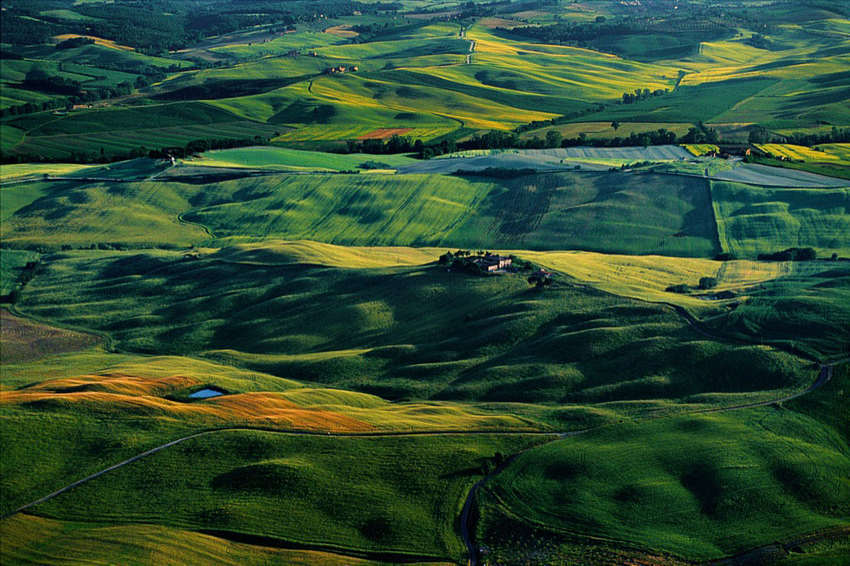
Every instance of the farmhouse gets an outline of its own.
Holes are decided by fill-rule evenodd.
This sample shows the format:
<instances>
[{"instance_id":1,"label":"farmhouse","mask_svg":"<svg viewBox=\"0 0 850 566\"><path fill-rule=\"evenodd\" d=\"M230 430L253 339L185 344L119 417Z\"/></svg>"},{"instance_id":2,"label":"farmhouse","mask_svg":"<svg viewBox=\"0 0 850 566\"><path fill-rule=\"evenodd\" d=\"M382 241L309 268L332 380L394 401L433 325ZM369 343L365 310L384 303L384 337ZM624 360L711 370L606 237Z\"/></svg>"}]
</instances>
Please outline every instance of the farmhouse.
<instances>
[{"instance_id":1,"label":"farmhouse","mask_svg":"<svg viewBox=\"0 0 850 566\"><path fill-rule=\"evenodd\" d=\"M347 71L354 72L359 70L358 66L347 67L345 66L336 66L325 69L324 73L329 74L344 73Z\"/></svg>"},{"instance_id":2,"label":"farmhouse","mask_svg":"<svg viewBox=\"0 0 850 566\"><path fill-rule=\"evenodd\" d=\"M483 271L492 272L505 269L513 264L511 257L491 254L489 252L484 255L470 258L471 263L476 265Z\"/></svg>"}]
</instances>

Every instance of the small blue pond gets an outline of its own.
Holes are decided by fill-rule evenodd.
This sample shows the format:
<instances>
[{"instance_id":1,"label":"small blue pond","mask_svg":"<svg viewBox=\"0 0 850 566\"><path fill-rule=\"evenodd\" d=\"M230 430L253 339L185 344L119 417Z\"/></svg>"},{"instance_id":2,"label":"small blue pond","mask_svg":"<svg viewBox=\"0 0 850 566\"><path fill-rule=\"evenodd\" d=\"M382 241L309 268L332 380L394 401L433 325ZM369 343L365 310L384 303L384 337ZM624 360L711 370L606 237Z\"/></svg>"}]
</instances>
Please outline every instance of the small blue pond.
<instances>
[{"instance_id":1,"label":"small blue pond","mask_svg":"<svg viewBox=\"0 0 850 566\"><path fill-rule=\"evenodd\" d=\"M205 388L197 391L189 395L189 398L196 399L204 399L219 396L224 394L222 391L214 389Z\"/></svg>"}]
</instances>

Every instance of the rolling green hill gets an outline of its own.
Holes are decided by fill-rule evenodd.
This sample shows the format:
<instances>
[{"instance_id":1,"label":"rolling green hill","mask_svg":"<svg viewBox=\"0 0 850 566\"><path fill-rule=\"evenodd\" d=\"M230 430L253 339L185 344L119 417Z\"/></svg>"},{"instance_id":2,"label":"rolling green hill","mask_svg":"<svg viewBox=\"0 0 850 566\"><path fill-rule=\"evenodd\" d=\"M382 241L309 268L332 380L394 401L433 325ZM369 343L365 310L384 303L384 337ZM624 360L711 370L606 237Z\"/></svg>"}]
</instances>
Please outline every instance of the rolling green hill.
<instances>
[{"instance_id":1,"label":"rolling green hill","mask_svg":"<svg viewBox=\"0 0 850 566\"><path fill-rule=\"evenodd\" d=\"M741 393L801 386L800 361L758 346L731 346L705 340L665 307L612 297L563 283L542 293L530 287L522 274L483 278L447 271L434 265L391 268L336 268L294 263L263 249L226 248L194 259L175 253L122 253L74 252L53 256L25 290L19 310L75 327L107 332L121 348L141 352L201 354L210 359L306 382L339 386L394 398L421 398L579 402L641 398L683 397L704 392ZM652 344L653 364L644 362L644 346ZM748 380L736 377L745 358Z\"/></svg>"},{"instance_id":2,"label":"rolling green hill","mask_svg":"<svg viewBox=\"0 0 850 566\"><path fill-rule=\"evenodd\" d=\"M217 433L189 441L99 479L40 507L39 514L73 520L107 519L116 524L141 522L226 533L266 536L302 545L417 556L436 561L460 558L465 551L452 525L458 499L481 474L482 467L496 452L510 453L535 442L535 438L476 436L473 444L467 436L436 438L422 437L365 439L300 437L264 432L236 431ZM160 485L153 496L143 487L153 482ZM95 501L109 503L107 508L91 505Z\"/></svg>"},{"instance_id":3,"label":"rolling green hill","mask_svg":"<svg viewBox=\"0 0 850 566\"><path fill-rule=\"evenodd\" d=\"M0 564L455 564L850 565L850 424L847 417L850 351L850 86L850 6L826 0L647 1L455 0L238 0L31 0L2 3L0 64ZM509 268L487 273L467 257L488 251L511 257Z\"/></svg>"},{"instance_id":4,"label":"rolling green hill","mask_svg":"<svg viewBox=\"0 0 850 566\"><path fill-rule=\"evenodd\" d=\"M486 487L482 502L485 520L480 532L485 544L514 558L546 551L538 541L574 541L576 536L606 541L611 547L628 540L653 553L668 553L691 560L702 560L735 554L761 545L764 541L790 539L799 534L849 524L845 502L850 488L844 480L850 468L850 454L835 429L807 414L781 409L766 408L733 413L665 419L633 425L620 425L548 444L521 455ZM520 521L519 533L528 524L542 529L536 540L517 540L511 533L510 521ZM557 556L556 544L549 543L549 552Z\"/></svg>"},{"instance_id":5,"label":"rolling green hill","mask_svg":"<svg viewBox=\"0 0 850 566\"><path fill-rule=\"evenodd\" d=\"M706 181L682 177L651 175L563 173L528 176L510 180L427 175L274 175L199 185L161 182L76 184L44 195L39 184L17 186L14 190L35 200L4 221L4 240L15 245L86 246L103 243L138 246L199 244L208 238L203 226L216 237L310 239L346 245L427 245L545 249L588 249L612 252L645 253L709 257L719 253ZM251 159L256 165L272 161L336 166L361 165L360 157L337 158L265 151L231 150L220 164L234 167L230 160ZM388 165L403 164L405 160L393 157Z\"/></svg>"}]
</instances>

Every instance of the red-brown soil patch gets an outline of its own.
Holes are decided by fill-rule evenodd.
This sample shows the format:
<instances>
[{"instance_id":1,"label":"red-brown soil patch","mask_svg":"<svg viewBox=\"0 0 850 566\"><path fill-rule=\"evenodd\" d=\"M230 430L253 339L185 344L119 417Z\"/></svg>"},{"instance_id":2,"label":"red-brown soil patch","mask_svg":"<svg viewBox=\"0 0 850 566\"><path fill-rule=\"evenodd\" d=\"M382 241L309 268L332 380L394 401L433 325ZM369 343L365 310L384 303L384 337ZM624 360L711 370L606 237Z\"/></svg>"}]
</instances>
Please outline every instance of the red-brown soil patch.
<instances>
[{"instance_id":1,"label":"red-brown soil patch","mask_svg":"<svg viewBox=\"0 0 850 566\"><path fill-rule=\"evenodd\" d=\"M31 361L50 355L80 350L94 345L100 341L100 337L54 327L16 316L4 309L0 309L0 357L3 363L11 363Z\"/></svg>"},{"instance_id":2,"label":"red-brown soil patch","mask_svg":"<svg viewBox=\"0 0 850 566\"><path fill-rule=\"evenodd\" d=\"M413 128L379 128L362 135L357 138L358 140L375 139L386 139L391 137L394 135L402 135L412 131Z\"/></svg>"}]
</instances>

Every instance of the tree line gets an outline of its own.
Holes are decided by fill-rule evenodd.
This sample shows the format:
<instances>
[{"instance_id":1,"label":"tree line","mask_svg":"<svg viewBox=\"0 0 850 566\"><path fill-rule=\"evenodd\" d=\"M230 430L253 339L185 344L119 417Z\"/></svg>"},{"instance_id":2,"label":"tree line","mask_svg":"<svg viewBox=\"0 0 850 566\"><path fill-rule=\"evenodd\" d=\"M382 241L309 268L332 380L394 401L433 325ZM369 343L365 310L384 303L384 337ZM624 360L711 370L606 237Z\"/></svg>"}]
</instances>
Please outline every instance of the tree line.
<instances>
[{"instance_id":1,"label":"tree line","mask_svg":"<svg viewBox=\"0 0 850 566\"><path fill-rule=\"evenodd\" d=\"M690 128L686 134L677 137L676 133L663 128L642 132L632 132L628 136L592 139L582 132L578 137L566 138L556 130L549 130L543 138L536 136L523 140L516 132L492 130L481 134L476 133L467 140L459 141L444 139L428 142L406 136L394 135L387 140L371 139L359 141L348 140L345 148L337 151L344 153L389 154L400 153L416 153L420 158L427 159L441 155L465 150L510 149L539 149L582 146L605 147L622 147L682 144L719 143L719 133L701 122L696 126ZM616 131L621 125L615 120L611 125Z\"/></svg>"},{"instance_id":2,"label":"tree line","mask_svg":"<svg viewBox=\"0 0 850 566\"><path fill-rule=\"evenodd\" d=\"M834 126L828 131L821 133L796 133L788 135L775 135L765 128L760 126L756 126L750 129L748 142L754 144L777 143L786 143L809 147L822 144L833 143L846 143L850 142L850 128L839 128Z\"/></svg>"},{"instance_id":3,"label":"tree line","mask_svg":"<svg viewBox=\"0 0 850 566\"><path fill-rule=\"evenodd\" d=\"M184 47L205 37L227 33L258 25L276 24L289 25L352 15L356 12L367 14L400 9L402 5L395 2L362 2L355 0L293 0L286 2L270 0L216 0L200 3L190 0L119 0L93 4L81 3L73 6L73 10L85 18L74 20L51 16L49 11L68 8L68 3L61 0L28 0L5 6L0 25L4 43L15 45L51 44L53 36L68 33L102 37L136 48L146 54L159 54Z\"/></svg>"},{"instance_id":4,"label":"tree line","mask_svg":"<svg viewBox=\"0 0 850 566\"><path fill-rule=\"evenodd\" d=\"M151 148L140 146L131 150L122 152L107 151L103 146L97 151L91 151L73 150L70 154L51 158L38 154L0 154L0 162L5 163L49 162L96 163L105 163L147 157L154 159L181 158L212 150L262 145L267 145L271 139L260 136L242 138L209 138L192 140L181 146L163 146L156 148Z\"/></svg>"}]
</instances>

